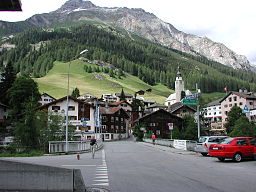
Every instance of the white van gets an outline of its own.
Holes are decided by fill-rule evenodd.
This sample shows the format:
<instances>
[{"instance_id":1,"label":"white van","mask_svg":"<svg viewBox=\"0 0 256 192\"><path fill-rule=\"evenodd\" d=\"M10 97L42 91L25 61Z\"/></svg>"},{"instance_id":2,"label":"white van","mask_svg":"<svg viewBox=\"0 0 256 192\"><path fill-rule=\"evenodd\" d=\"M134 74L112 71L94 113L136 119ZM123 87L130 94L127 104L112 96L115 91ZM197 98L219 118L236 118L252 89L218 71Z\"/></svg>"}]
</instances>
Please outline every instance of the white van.
<instances>
[{"instance_id":1,"label":"white van","mask_svg":"<svg viewBox=\"0 0 256 192\"><path fill-rule=\"evenodd\" d=\"M203 136L199 138L196 145L194 149L194 151L200 153L204 156L208 156L207 155L209 151L209 147L211 144L215 144L220 142L224 139L228 137L229 136Z\"/></svg>"}]
</instances>

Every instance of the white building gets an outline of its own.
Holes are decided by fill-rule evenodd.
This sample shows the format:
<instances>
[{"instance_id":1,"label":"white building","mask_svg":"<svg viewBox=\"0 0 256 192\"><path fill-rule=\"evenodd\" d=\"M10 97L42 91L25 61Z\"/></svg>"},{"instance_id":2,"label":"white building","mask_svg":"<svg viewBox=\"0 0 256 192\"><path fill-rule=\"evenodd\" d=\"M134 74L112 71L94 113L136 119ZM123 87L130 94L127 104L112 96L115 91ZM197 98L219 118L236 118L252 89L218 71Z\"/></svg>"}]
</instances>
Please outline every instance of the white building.
<instances>
[{"instance_id":1,"label":"white building","mask_svg":"<svg viewBox=\"0 0 256 192\"><path fill-rule=\"evenodd\" d=\"M77 99L74 98L70 96L69 97L68 114L69 124L76 126L76 132L79 133L84 133L88 134L88 136L95 133L95 120L94 116L95 112L95 108L94 106ZM67 98L68 97L64 97L44 105L38 108L40 110L44 110L44 109L48 110L49 113L57 114L62 116L66 119ZM86 121L86 126L84 126L83 121L84 118Z\"/></svg>"},{"instance_id":2,"label":"white building","mask_svg":"<svg viewBox=\"0 0 256 192\"><path fill-rule=\"evenodd\" d=\"M101 98L104 100L102 101L109 102L117 102L117 96L110 94L103 94Z\"/></svg>"},{"instance_id":3,"label":"white building","mask_svg":"<svg viewBox=\"0 0 256 192\"><path fill-rule=\"evenodd\" d=\"M165 103L166 106L169 106L181 101L181 94L183 90L185 92L185 96L187 96L192 94L189 90L185 90L184 87L184 82L183 80L180 72L179 69L178 70L175 83L175 93L174 93L170 95L169 96L166 100Z\"/></svg>"},{"instance_id":4,"label":"white building","mask_svg":"<svg viewBox=\"0 0 256 192\"><path fill-rule=\"evenodd\" d=\"M205 119L205 123L208 127L210 132L214 135L220 135L224 133L226 131L223 129L222 122L222 110L220 100L221 102L222 98L215 101L208 103L204 109L203 110L203 115Z\"/></svg>"},{"instance_id":5,"label":"white building","mask_svg":"<svg viewBox=\"0 0 256 192\"><path fill-rule=\"evenodd\" d=\"M55 98L46 93L43 93L41 96L41 98L39 102L41 105L44 105L52 102L56 100Z\"/></svg>"}]
</instances>

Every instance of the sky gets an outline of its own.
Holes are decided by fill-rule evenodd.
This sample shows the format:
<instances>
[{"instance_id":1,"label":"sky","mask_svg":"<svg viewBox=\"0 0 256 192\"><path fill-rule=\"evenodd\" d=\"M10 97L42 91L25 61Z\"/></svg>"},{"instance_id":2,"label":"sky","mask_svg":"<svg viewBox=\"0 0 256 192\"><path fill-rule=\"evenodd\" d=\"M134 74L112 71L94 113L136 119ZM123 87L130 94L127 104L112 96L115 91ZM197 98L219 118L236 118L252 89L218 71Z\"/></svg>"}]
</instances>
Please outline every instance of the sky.
<instances>
[{"instance_id":1,"label":"sky","mask_svg":"<svg viewBox=\"0 0 256 192\"><path fill-rule=\"evenodd\" d=\"M256 1L254 0L91 0L96 6L105 7L118 7L141 8L148 12L155 14L159 18L164 21L171 24L176 28L181 31L203 37L207 37L214 41L225 45L238 54L246 56L251 63L256 64ZM67 0L21 0L23 12L0 12L0 20L7 21L21 21L26 19L35 14L43 13L47 13L55 10L62 6Z\"/></svg>"}]
</instances>

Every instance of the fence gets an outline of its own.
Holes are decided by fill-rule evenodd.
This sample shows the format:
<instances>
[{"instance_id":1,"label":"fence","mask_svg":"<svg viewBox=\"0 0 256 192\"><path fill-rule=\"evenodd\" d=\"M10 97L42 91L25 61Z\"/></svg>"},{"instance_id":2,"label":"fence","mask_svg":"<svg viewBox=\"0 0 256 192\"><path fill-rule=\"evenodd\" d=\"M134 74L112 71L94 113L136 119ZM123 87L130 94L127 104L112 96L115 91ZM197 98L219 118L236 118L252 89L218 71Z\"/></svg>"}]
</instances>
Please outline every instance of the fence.
<instances>
[{"instance_id":1,"label":"fence","mask_svg":"<svg viewBox=\"0 0 256 192\"><path fill-rule=\"evenodd\" d=\"M68 141L68 151L66 152L74 152L89 151L90 149L90 141L88 140L86 141ZM65 153L66 151L66 142L64 141L50 141L49 144L49 152L50 154L59 153ZM103 145L102 141L100 138L97 142L98 148L101 148Z\"/></svg>"},{"instance_id":2,"label":"fence","mask_svg":"<svg viewBox=\"0 0 256 192\"><path fill-rule=\"evenodd\" d=\"M167 146L179 149L193 151L195 146L196 146L196 141L188 140L179 140L163 139L156 139L155 142L155 144L166 146ZM152 143L152 139L150 139L144 138L143 141L148 143Z\"/></svg>"}]
</instances>

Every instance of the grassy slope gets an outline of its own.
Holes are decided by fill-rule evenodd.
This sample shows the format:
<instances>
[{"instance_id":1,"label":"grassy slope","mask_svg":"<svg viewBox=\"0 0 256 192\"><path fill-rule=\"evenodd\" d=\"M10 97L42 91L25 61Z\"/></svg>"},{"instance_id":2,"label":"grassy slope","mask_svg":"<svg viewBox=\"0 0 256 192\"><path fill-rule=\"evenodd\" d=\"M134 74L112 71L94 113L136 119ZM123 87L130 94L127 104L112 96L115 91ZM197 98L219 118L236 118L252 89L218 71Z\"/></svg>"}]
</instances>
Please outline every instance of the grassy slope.
<instances>
[{"instance_id":1,"label":"grassy slope","mask_svg":"<svg viewBox=\"0 0 256 192\"><path fill-rule=\"evenodd\" d=\"M144 98L148 100L154 100L160 103L163 103L170 93L173 93L173 91L162 85L150 86L137 78L133 76L129 75L122 79L114 78L109 77L109 75L102 73L86 73L83 69L84 65L93 65L77 60L71 62L70 67L70 88L69 94L71 94L73 89L76 87L80 90L80 94L89 93L99 97L104 93L120 93L123 86L124 92L132 94L139 90L145 90L151 87L153 91L150 93L145 92ZM67 94L67 79L68 63L56 62L55 61L53 69L49 71L47 75L41 78L37 78L34 80L38 83L39 89L41 93L45 92L51 95L56 98L61 98ZM99 76L104 80L100 80L94 77Z\"/></svg>"}]
</instances>

